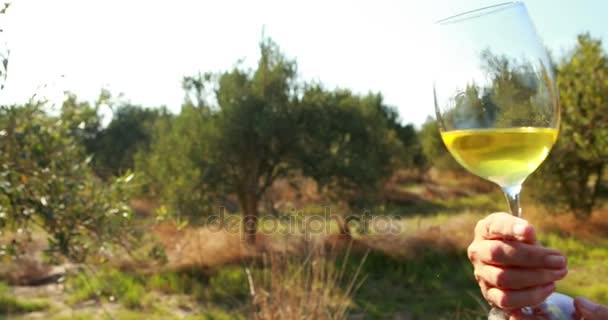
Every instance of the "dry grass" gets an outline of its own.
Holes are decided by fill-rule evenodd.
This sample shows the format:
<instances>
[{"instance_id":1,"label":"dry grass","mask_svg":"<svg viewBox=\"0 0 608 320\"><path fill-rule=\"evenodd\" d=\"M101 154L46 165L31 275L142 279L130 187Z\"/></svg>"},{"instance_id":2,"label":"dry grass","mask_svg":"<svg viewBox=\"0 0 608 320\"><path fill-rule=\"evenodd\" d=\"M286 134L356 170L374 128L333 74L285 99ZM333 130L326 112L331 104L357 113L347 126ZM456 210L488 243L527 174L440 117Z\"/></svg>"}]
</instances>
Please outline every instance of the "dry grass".
<instances>
[{"instance_id":1,"label":"dry grass","mask_svg":"<svg viewBox=\"0 0 608 320\"><path fill-rule=\"evenodd\" d=\"M456 192L464 190L471 193L475 193L479 194L492 192L496 190L497 186L495 184L480 178L467 172L459 171L440 171L433 168L426 172L425 183L437 184L447 188L453 189Z\"/></svg>"},{"instance_id":2,"label":"dry grass","mask_svg":"<svg viewBox=\"0 0 608 320\"><path fill-rule=\"evenodd\" d=\"M203 227L189 227L180 229L170 223L164 223L153 228L154 234L158 236L165 250L168 260L167 268L174 269L189 268L193 266L208 268L237 263L259 257L261 252L299 252L310 241L305 241L301 235L291 235L287 237L281 237L259 234L256 247L249 246L242 241L240 234L224 231L213 231ZM415 172L401 171L395 174L386 185L382 193L387 201L402 204L423 205L438 199L454 199L462 196L497 191L495 186L469 174L437 172L423 176ZM396 235L367 236L358 243L361 250L368 248L376 249L393 256L412 256L417 250L435 246L448 250L464 248L469 242L475 221L481 217L466 214L452 217L445 221L423 228L419 228L413 233L403 233ZM317 190L314 180L301 178L291 182L284 179L278 179L267 193L268 201L273 210L285 211L291 208L301 208L305 206L320 206L324 200ZM155 205L143 200L131 203L137 210L150 212ZM401 186L410 184L418 185L420 190L410 192ZM331 244L336 241L335 235L325 235L325 244ZM399 224L412 226L416 221L409 219L402 219ZM342 244L344 239L337 239ZM268 206L265 202L260 206Z\"/></svg>"},{"instance_id":3,"label":"dry grass","mask_svg":"<svg viewBox=\"0 0 608 320\"><path fill-rule=\"evenodd\" d=\"M315 181L309 178L305 178L301 177L292 181L285 179L279 179L273 183L271 187L266 193L264 201L265 210L269 210L268 205L272 206L272 210L281 210L286 211L294 207L300 207L324 201L318 191L317 185Z\"/></svg>"},{"instance_id":4,"label":"dry grass","mask_svg":"<svg viewBox=\"0 0 608 320\"><path fill-rule=\"evenodd\" d=\"M259 260L263 254L300 255L312 245L344 251L347 247L359 253L370 249L396 258L415 258L418 253L431 249L436 251L455 252L463 251L471 241L474 225L484 215L473 213L463 213L440 216L403 218L392 222L398 225L400 232L389 234L372 234L360 236L355 239L343 235L335 234L318 235L307 241L305 236L291 234L287 236L258 234L256 246L249 246L241 239L241 235L223 230L217 231L204 227L189 227L181 229L167 223L156 226L153 230L163 245L168 259L167 268L172 270L189 269L193 267L210 269L229 264L239 264L246 261Z\"/></svg>"},{"instance_id":5,"label":"dry grass","mask_svg":"<svg viewBox=\"0 0 608 320\"><path fill-rule=\"evenodd\" d=\"M539 233L554 233L564 237L573 237L581 240L592 241L608 237L608 208L601 208L593 211L588 220L581 220L576 218L572 213L564 212L558 213L550 212L546 209L538 207L531 206L529 207L524 207L524 218L529 221L537 227Z\"/></svg>"},{"instance_id":6,"label":"dry grass","mask_svg":"<svg viewBox=\"0 0 608 320\"><path fill-rule=\"evenodd\" d=\"M173 270L188 269L194 266L205 269L211 269L232 264L238 264L261 258L268 253L286 256L300 256L304 253L309 252L311 247L323 247L329 250L338 251L344 251L348 247L359 252L365 251L369 248L362 242L343 235L334 234L324 235L316 235L310 238L303 234L277 235L258 234L255 246L247 244L239 233L234 233L223 230L218 231L205 227L189 227L181 229L172 224L163 224L153 227L153 231L163 246L168 260L166 267Z\"/></svg>"},{"instance_id":7,"label":"dry grass","mask_svg":"<svg viewBox=\"0 0 608 320\"><path fill-rule=\"evenodd\" d=\"M406 171L400 171L393 175L385 185L382 194L385 200L402 205L409 205L424 202L431 202L439 199L446 200L461 197L468 197L495 192L498 188L493 184L469 174L465 174L456 172L439 172L435 170L430 170L427 174L423 175L414 172Z\"/></svg>"},{"instance_id":8,"label":"dry grass","mask_svg":"<svg viewBox=\"0 0 608 320\"><path fill-rule=\"evenodd\" d=\"M399 223L402 231L397 234L369 235L360 240L371 249L381 252L389 256L400 258L414 258L421 253L430 249L442 252L457 252L465 250L470 243L473 237L472 232L477 221L482 217L478 214L468 213L464 213L434 220L430 218L423 219L417 218L402 219Z\"/></svg>"},{"instance_id":9,"label":"dry grass","mask_svg":"<svg viewBox=\"0 0 608 320\"><path fill-rule=\"evenodd\" d=\"M336 262L336 252L343 249L329 248L321 244L312 244L307 255L294 255L272 252L264 255L262 271L256 274L247 269L252 305L252 318L258 320L306 320L310 319L327 320L337 320L346 319L348 311L352 304L352 297L364 280L360 273L364 258L360 263L356 271L352 275L347 272L348 249L342 264Z\"/></svg>"},{"instance_id":10,"label":"dry grass","mask_svg":"<svg viewBox=\"0 0 608 320\"><path fill-rule=\"evenodd\" d=\"M47 277L52 268L48 265L43 263L37 258L33 256L21 256L9 262L3 263L0 269L0 279L1 279L11 285L31 285L42 280Z\"/></svg>"},{"instance_id":11,"label":"dry grass","mask_svg":"<svg viewBox=\"0 0 608 320\"><path fill-rule=\"evenodd\" d=\"M8 255L4 255L0 256L3 260L0 264L0 280L12 285L27 285L34 284L48 276L52 269L49 265L42 263L42 257L43 251L47 245L46 234L34 230L31 234L4 233L4 239L16 239L18 244L18 255L12 257Z\"/></svg>"},{"instance_id":12,"label":"dry grass","mask_svg":"<svg viewBox=\"0 0 608 320\"><path fill-rule=\"evenodd\" d=\"M212 268L224 265L242 262L258 255L255 248L249 247L241 238L240 234L232 233L222 230L217 231L202 227L197 228L189 227L181 229L171 224L163 224L155 227L153 230L164 247L168 262L167 267L175 270L182 269L186 269L196 266L202 268ZM264 242L263 238L259 237L260 242Z\"/></svg>"}]
</instances>

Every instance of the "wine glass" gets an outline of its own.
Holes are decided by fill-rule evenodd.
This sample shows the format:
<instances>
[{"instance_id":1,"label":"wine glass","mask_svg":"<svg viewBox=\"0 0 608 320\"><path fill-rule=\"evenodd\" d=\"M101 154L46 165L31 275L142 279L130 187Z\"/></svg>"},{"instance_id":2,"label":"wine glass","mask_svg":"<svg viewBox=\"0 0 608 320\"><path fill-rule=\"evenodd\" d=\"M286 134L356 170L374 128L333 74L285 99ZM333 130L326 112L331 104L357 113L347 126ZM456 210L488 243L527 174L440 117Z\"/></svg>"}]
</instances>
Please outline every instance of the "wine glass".
<instances>
[{"instance_id":1,"label":"wine glass","mask_svg":"<svg viewBox=\"0 0 608 320\"><path fill-rule=\"evenodd\" d=\"M551 62L536 32L523 3L513 2L488 7L460 14L436 22L439 37L434 84L435 110L442 140L453 157L467 170L500 186L504 192L512 214L521 217L520 193L523 182L545 159L557 138L560 118L558 96ZM517 311L534 315L534 319L571 319L573 310L571 298L555 293L544 304ZM508 319L509 312L494 308L490 314L490 319Z\"/></svg>"}]
</instances>

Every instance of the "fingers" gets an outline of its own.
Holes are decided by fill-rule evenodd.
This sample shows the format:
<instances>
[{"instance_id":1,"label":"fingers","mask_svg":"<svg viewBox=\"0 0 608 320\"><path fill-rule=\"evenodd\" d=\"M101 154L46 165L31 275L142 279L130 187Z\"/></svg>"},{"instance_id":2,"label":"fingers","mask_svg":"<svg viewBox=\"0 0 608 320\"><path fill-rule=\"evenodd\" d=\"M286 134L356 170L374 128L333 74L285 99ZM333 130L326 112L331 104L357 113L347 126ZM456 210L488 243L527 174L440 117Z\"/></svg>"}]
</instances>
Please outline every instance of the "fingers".
<instances>
[{"instance_id":1,"label":"fingers","mask_svg":"<svg viewBox=\"0 0 608 320\"><path fill-rule=\"evenodd\" d=\"M491 288L487 289L486 297L488 301L501 308L506 310L519 309L528 306L540 304L542 302L555 290L555 283L550 283L550 284L533 288L518 290L506 290L498 288Z\"/></svg>"},{"instance_id":2,"label":"fingers","mask_svg":"<svg viewBox=\"0 0 608 320\"><path fill-rule=\"evenodd\" d=\"M475 239L485 239L516 240L531 244L536 243L536 236L533 226L525 220L506 213L495 213L478 222L475 228Z\"/></svg>"},{"instance_id":3,"label":"fingers","mask_svg":"<svg viewBox=\"0 0 608 320\"><path fill-rule=\"evenodd\" d=\"M557 250L520 242L493 240L483 240L481 241L475 241L468 247L468 257L474 264L479 262L486 264L509 267L542 268L546 268L561 269L566 267L567 263L567 259Z\"/></svg>"},{"instance_id":4,"label":"fingers","mask_svg":"<svg viewBox=\"0 0 608 320\"><path fill-rule=\"evenodd\" d=\"M502 268L491 265L483 265L475 269L476 277L486 282L491 287L507 290L518 290L551 284L555 281L563 279L567 274L567 268L557 269L542 269Z\"/></svg>"},{"instance_id":5,"label":"fingers","mask_svg":"<svg viewBox=\"0 0 608 320\"><path fill-rule=\"evenodd\" d=\"M575 308L578 315L582 318L586 320L593 320L608 319L608 307L600 305L582 297L577 297L574 301Z\"/></svg>"},{"instance_id":6,"label":"fingers","mask_svg":"<svg viewBox=\"0 0 608 320\"><path fill-rule=\"evenodd\" d=\"M500 308L507 310L516 310L521 308L540 304L555 290L555 282L565 277L567 273L567 260L559 251L542 247L537 242L534 227L523 219L504 213L495 213L478 222L475 229L475 238L468 249L468 254L475 267L475 275L485 299ZM525 314L518 315L513 313L516 319L521 315L525 320Z\"/></svg>"}]
</instances>

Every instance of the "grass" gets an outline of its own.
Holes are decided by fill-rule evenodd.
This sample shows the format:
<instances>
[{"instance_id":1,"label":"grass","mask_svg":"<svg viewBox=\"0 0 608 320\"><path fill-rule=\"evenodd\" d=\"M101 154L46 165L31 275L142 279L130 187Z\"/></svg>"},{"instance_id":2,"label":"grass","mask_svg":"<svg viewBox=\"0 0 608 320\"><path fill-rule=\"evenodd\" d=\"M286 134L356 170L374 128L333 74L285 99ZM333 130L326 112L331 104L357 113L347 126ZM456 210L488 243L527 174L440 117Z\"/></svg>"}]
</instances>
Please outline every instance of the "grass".
<instances>
[{"instance_id":1,"label":"grass","mask_svg":"<svg viewBox=\"0 0 608 320\"><path fill-rule=\"evenodd\" d=\"M472 275L472 270L465 257L458 253L448 254L431 250L415 259L404 259L388 258L382 254L374 253L369 256L368 260L364 265L363 272L367 275L367 279L355 298L357 306L352 312L366 314L366 319L387 319L399 314L406 315L415 319L477 319L485 314L484 306L480 304L480 298L478 289Z\"/></svg>"},{"instance_id":2,"label":"grass","mask_svg":"<svg viewBox=\"0 0 608 320\"><path fill-rule=\"evenodd\" d=\"M541 237L541 241L545 245L559 249L568 256L569 272L568 276L558 284L558 291L562 292L571 296L585 296L600 303L608 305L608 266L605 261L608 261L608 239L584 240L578 239L574 237L565 237L554 234L548 234Z\"/></svg>"},{"instance_id":3,"label":"grass","mask_svg":"<svg viewBox=\"0 0 608 320\"><path fill-rule=\"evenodd\" d=\"M69 302L73 305L89 300L95 300L107 303L116 301L126 308L112 315L118 319L136 319L144 317L148 319L170 319L177 316L160 306L168 304L164 301L169 296L180 296L188 297L179 303L192 311L188 319L243 319L250 317L257 319L343 319L351 303L351 295L355 288L357 277L343 271L348 266L345 259L339 266L334 258L312 250L309 256L293 256L280 253L271 253L260 263L251 263L247 265L226 266L213 272L195 268L159 273L147 276L122 272L115 269L102 269L93 274L84 271L70 278L67 283L70 290ZM89 314L83 313L83 317L96 317Z\"/></svg>"},{"instance_id":4,"label":"grass","mask_svg":"<svg viewBox=\"0 0 608 320\"><path fill-rule=\"evenodd\" d=\"M47 319L50 320L83 320L94 319L95 316L91 313L89 312L72 312L68 315L56 315L49 318Z\"/></svg>"},{"instance_id":5,"label":"grass","mask_svg":"<svg viewBox=\"0 0 608 320\"><path fill-rule=\"evenodd\" d=\"M0 317L21 313L25 313L44 310L50 307L48 302L40 300L30 300L20 299L16 297L9 293L10 289L4 282L0 282Z\"/></svg>"},{"instance_id":6,"label":"grass","mask_svg":"<svg viewBox=\"0 0 608 320\"><path fill-rule=\"evenodd\" d=\"M95 300L107 303L114 301L121 304L125 309L115 316L121 319L141 318L146 313L146 318L155 319L160 314L159 318L168 319L174 317L169 310L164 309L158 305L166 305L166 297L179 295L189 298L180 303L193 311L189 316L193 319L243 319L250 317L257 319L343 319L352 305L351 296L360 283L356 270L360 264L350 264L349 260L343 258L338 261L335 256L326 255L324 246L316 247L307 255L292 256L291 254L269 252L261 262L244 265L226 266L213 272L195 268L160 273L147 276L122 272L115 269L101 269L93 274L84 271L70 278L67 283L70 290L69 302L76 305L87 300ZM131 296L140 304L134 304L129 301ZM354 270L346 269L352 266Z\"/></svg>"},{"instance_id":7,"label":"grass","mask_svg":"<svg viewBox=\"0 0 608 320\"><path fill-rule=\"evenodd\" d=\"M132 275L121 272L115 269L102 269L96 272L81 272L68 279L68 287L70 291L70 296L68 300L68 304L74 305L87 300L97 300L106 299L111 302L118 301L127 308L132 309L143 307L144 297L146 291L140 280L140 276Z\"/></svg>"},{"instance_id":8,"label":"grass","mask_svg":"<svg viewBox=\"0 0 608 320\"><path fill-rule=\"evenodd\" d=\"M201 312L201 314L188 316L184 317L176 316L169 316L161 314L154 314L146 313L130 310L119 310L116 314L112 316L116 319L125 320L139 320L143 319L150 320L168 320L172 319L191 320L236 320L241 318L234 315L227 311L219 309L212 309Z\"/></svg>"},{"instance_id":9,"label":"grass","mask_svg":"<svg viewBox=\"0 0 608 320\"><path fill-rule=\"evenodd\" d=\"M445 319L470 320L485 319L488 307L481 297L465 253L476 221L491 212L506 209L500 191L476 195L423 202L409 208L393 204L378 209L378 213L390 215L398 227L398 234L383 234L376 232L357 234L348 259L340 255L325 253L321 255L292 255L302 251L301 243L293 237L268 236L262 250L281 252L281 248L291 255L260 259L255 251L242 245L237 235L190 227L175 233L171 228L165 230L169 270L157 273L127 272L105 267L87 269L69 277L67 281L68 295L67 302L77 310L67 316L59 312L46 318L53 320L70 319L108 319L101 313L83 308L85 301L96 300L95 309L104 304L114 319L274 319L330 319L345 319L348 315L354 318L373 319L395 318L440 320ZM583 295L608 305L608 240L601 237L606 234L602 217L595 217L590 227L582 228L564 216L546 216L532 207L524 207L525 215L537 226L541 242L564 252L569 258L570 275L558 284L558 291L574 296ZM299 216L303 221L314 212L315 207L306 207ZM31 302L14 298L15 304L21 303L21 312L34 309L23 305ZM364 260L365 252L362 248L371 248L372 252ZM332 221L330 232L337 229ZM171 246L181 247L179 252Z\"/></svg>"},{"instance_id":10,"label":"grass","mask_svg":"<svg viewBox=\"0 0 608 320\"><path fill-rule=\"evenodd\" d=\"M125 272L109 268L103 268L96 272L83 271L69 278L67 283L69 292L68 304L75 305L90 300L96 300L102 302L116 302L131 311L144 310L155 312L162 312L163 301L167 295L182 295L190 297L194 300L190 305L200 305L218 309L229 309L242 307L246 304L247 292L247 281L244 271L238 267L226 267L209 274L197 268L147 275ZM194 308L189 305L185 308Z\"/></svg>"},{"instance_id":11,"label":"grass","mask_svg":"<svg viewBox=\"0 0 608 320\"><path fill-rule=\"evenodd\" d=\"M403 229L402 242L389 241L372 248L376 249L363 264L363 252L354 250L350 259L335 255L323 256L315 255L307 260L297 256L289 258L276 258L270 263L255 264L243 263L211 269L198 266L148 275L125 272L107 268L83 271L68 279L69 304L75 306L85 301L94 300L104 303L119 303L122 307L119 319L142 318L153 319L157 317L169 319L175 316L171 309L180 308L176 305L168 306L166 297L177 296L185 297L180 303L192 311L190 315L194 319L233 319L251 317L251 309L261 319L301 319L303 314L322 313L312 318L322 319L329 313L328 319L342 319L349 313L371 319L382 319L403 313L414 319L436 319L451 318L455 312L460 314L458 319L473 319L484 311L478 301L479 295L463 250L448 244L455 239L447 239L432 232L426 236L426 230L434 226L453 224L453 215L443 213L435 215L421 215L399 220L405 225L416 223L415 235L424 234L412 241L407 229ZM365 280L358 292L354 292L360 278ZM454 202L443 206L463 206L463 202ZM230 241L226 241L222 250L230 250ZM484 194L478 202L491 202ZM251 298L252 280L256 294ZM249 279L244 267L249 268L251 275ZM353 278L361 265L360 276ZM446 229L445 234L459 235Z\"/></svg>"},{"instance_id":12,"label":"grass","mask_svg":"<svg viewBox=\"0 0 608 320\"><path fill-rule=\"evenodd\" d=\"M473 196L451 198L437 201L438 203L446 208L449 213L458 213L471 211L487 213L499 211L504 211L508 209L503 194L497 189L495 192Z\"/></svg>"},{"instance_id":13,"label":"grass","mask_svg":"<svg viewBox=\"0 0 608 320\"><path fill-rule=\"evenodd\" d=\"M144 319L149 320L224 320L237 320L241 318L236 317L228 312L220 309L212 309L214 310L203 311L201 314L182 317L183 316L175 316L159 313L153 313L135 310L119 310L110 314L107 316L99 316L92 312L86 311L75 311L68 314L56 315L47 319L50 320L89 320L93 319L138 320Z\"/></svg>"},{"instance_id":14,"label":"grass","mask_svg":"<svg viewBox=\"0 0 608 320\"><path fill-rule=\"evenodd\" d=\"M171 311L160 308L165 296L180 295L194 299L188 304L194 311L190 319L244 319L251 315L249 310L254 310L254 319L345 319L347 314L363 316L367 319L384 319L399 314L405 314L416 319L453 319L454 313L459 313L458 319L478 319L484 312L470 266L462 252L448 252L426 248L426 253L413 259L403 258L391 258L380 252L371 253L366 259L362 252L354 251L350 258L334 255L315 255L308 257L268 257L263 264L226 267L210 274L189 270L161 273L148 276L134 275L113 270L98 272L96 280L83 281L85 275L80 275L68 281L74 301L80 301L84 298L108 300L111 295L127 309L115 315L117 319L135 319L144 317L148 319L172 319ZM132 291L137 291L138 301L150 301L132 306L125 298ZM152 299L154 292L162 295ZM250 270L251 278L248 278L246 270ZM255 294L250 297L252 286ZM117 287L112 291L107 289L113 286ZM316 315L308 318L302 315Z\"/></svg>"},{"instance_id":15,"label":"grass","mask_svg":"<svg viewBox=\"0 0 608 320\"><path fill-rule=\"evenodd\" d=\"M352 298L363 282L361 268L365 262L365 254L357 263L349 258L349 248L346 253L338 252L333 248L327 248L321 244L308 249L304 255L294 256L278 253L270 253L265 256L263 267L251 270L247 269L250 293L252 302L252 319L259 320L299 320L303 319L334 320L341 320L346 319L353 303Z\"/></svg>"},{"instance_id":16,"label":"grass","mask_svg":"<svg viewBox=\"0 0 608 320\"><path fill-rule=\"evenodd\" d=\"M187 319L244 319L248 317L250 308L250 285L244 267L250 268L258 297L253 306L258 310L265 308L276 313L281 306L312 306L305 299L316 296L335 296L323 301L346 305L350 315L363 317L367 319L385 319L400 315L414 319L483 319L487 311L472 275L472 270L461 245L445 247L437 244L442 240L434 235L426 242L417 242L418 248L407 248L416 251L416 255L388 257L382 250L398 251L392 247L379 246L361 263L363 256L362 252L354 251L348 260L338 257L323 261L319 260L309 261L309 266L324 264L326 272L333 267L334 273L343 268L342 274L354 275L361 264L361 279L365 277L364 283L354 295L343 293L349 282L332 283L317 275L317 283L330 284L317 287L301 280L311 279L315 276L292 277L302 268L308 268L302 261L294 258L286 263L277 263L273 266L261 264L228 266L211 273L192 270L160 273L148 276L134 275L127 273L98 273L109 283L120 282L144 288L144 296L154 292L166 295L185 295L194 299L191 305L197 310ZM570 275L558 284L558 291L571 295L583 295L602 303L607 303L608 270L600 263L608 258L608 246L606 240L582 240L575 237L564 237L558 234L539 232L543 244L560 249L569 256ZM120 310L115 319L170 319L175 318L157 308L150 309L144 306L129 310ZM454 217L440 215L421 218L421 232L437 224L442 225L446 233L452 234L448 226L464 219L462 215ZM304 294L325 287L331 287L332 293ZM391 245L403 247L403 244L390 241ZM472 223L476 216L466 218ZM269 275L275 275L274 280L269 280ZM259 319L274 319L267 316ZM163 303L160 297L156 303Z\"/></svg>"}]
</instances>

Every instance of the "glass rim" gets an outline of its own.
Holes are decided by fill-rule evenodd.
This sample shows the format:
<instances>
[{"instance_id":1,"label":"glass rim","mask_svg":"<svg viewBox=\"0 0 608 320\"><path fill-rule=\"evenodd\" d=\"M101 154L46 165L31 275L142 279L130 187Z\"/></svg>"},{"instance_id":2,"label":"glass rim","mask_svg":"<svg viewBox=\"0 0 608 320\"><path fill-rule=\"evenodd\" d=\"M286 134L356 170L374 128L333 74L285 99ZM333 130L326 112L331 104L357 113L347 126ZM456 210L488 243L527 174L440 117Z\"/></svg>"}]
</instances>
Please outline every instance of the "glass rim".
<instances>
[{"instance_id":1,"label":"glass rim","mask_svg":"<svg viewBox=\"0 0 608 320\"><path fill-rule=\"evenodd\" d=\"M447 25L471 19L473 19L490 14L495 12L504 10L523 5L523 2L519 1L511 1L498 4L467 11L438 20L434 24L439 26L443 25Z\"/></svg>"}]
</instances>

